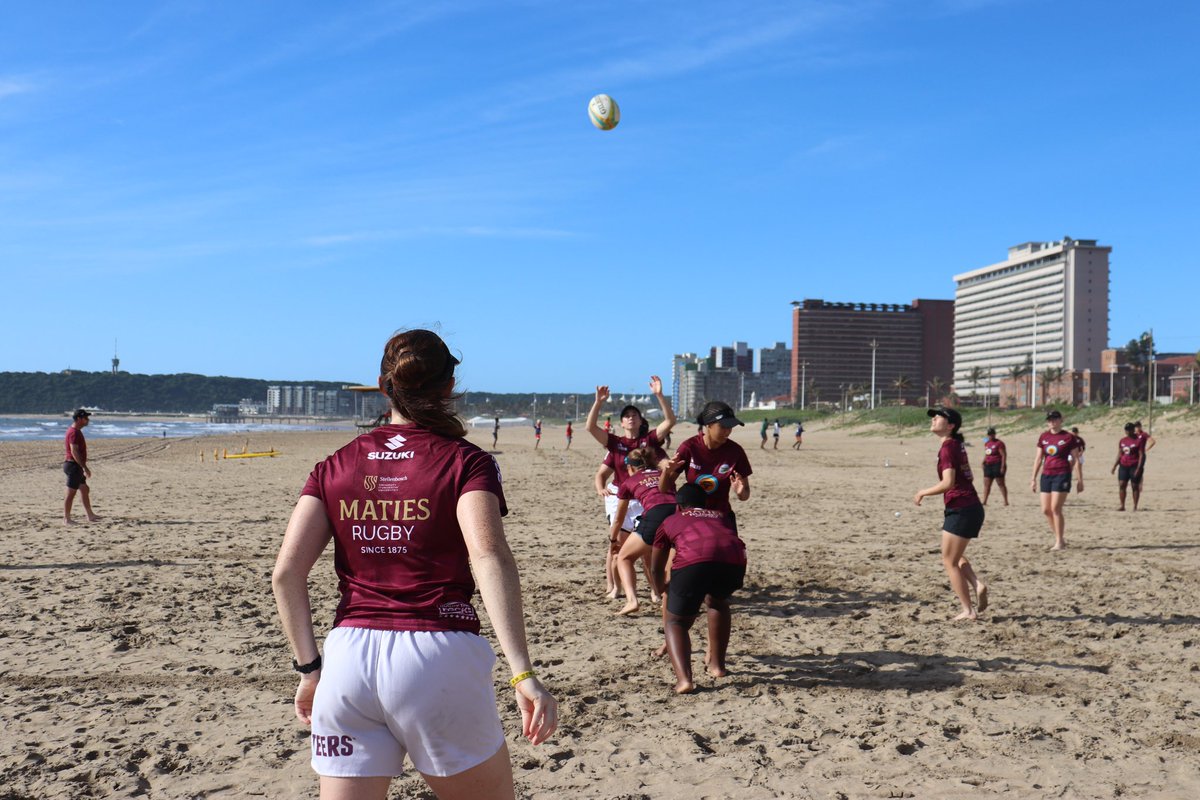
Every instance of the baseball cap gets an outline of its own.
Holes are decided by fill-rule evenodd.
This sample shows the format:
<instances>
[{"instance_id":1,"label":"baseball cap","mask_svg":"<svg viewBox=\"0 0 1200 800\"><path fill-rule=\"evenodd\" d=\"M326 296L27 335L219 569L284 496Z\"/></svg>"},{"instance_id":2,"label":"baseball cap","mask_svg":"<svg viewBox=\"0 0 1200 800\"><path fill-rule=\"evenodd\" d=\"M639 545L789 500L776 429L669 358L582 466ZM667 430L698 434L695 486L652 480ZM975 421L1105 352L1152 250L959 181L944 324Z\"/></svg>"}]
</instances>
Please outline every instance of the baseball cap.
<instances>
[{"instance_id":1,"label":"baseball cap","mask_svg":"<svg viewBox=\"0 0 1200 800\"><path fill-rule=\"evenodd\" d=\"M82 408L75 410L72 416L73 420L77 420L81 418L85 418L90 417L90 412Z\"/></svg>"},{"instance_id":2,"label":"baseball cap","mask_svg":"<svg viewBox=\"0 0 1200 800\"><path fill-rule=\"evenodd\" d=\"M962 418L960 413L956 409L940 406L938 406L927 410L927 417L941 416L953 425L957 427L962 425Z\"/></svg>"},{"instance_id":3,"label":"baseball cap","mask_svg":"<svg viewBox=\"0 0 1200 800\"><path fill-rule=\"evenodd\" d=\"M1055 409L1051 409L1046 415L1045 420L1057 419L1062 419L1062 414L1059 410Z\"/></svg>"},{"instance_id":4,"label":"baseball cap","mask_svg":"<svg viewBox=\"0 0 1200 800\"><path fill-rule=\"evenodd\" d=\"M740 425L745 425L734 414L733 409L726 403L719 401L710 401L704 408L698 418L699 424L703 426L715 423L720 423L722 427L730 428Z\"/></svg>"}]
</instances>

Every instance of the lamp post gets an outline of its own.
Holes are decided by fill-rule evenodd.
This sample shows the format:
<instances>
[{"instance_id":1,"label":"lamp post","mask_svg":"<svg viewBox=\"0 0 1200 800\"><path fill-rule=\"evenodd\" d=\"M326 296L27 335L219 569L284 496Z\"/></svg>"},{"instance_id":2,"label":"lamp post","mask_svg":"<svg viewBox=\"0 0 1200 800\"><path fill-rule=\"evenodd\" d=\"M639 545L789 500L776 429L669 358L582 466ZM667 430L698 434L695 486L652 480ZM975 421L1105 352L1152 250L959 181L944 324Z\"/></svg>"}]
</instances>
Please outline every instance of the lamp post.
<instances>
[{"instance_id":1,"label":"lamp post","mask_svg":"<svg viewBox=\"0 0 1200 800\"><path fill-rule=\"evenodd\" d=\"M1035 303L1033 307L1032 351L1031 358L1030 395L1030 408L1036 407L1037 359L1037 340L1038 318L1039 305Z\"/></svg>"},{"instance_id":2,"label":"lamp post","mask_svg":"<svg viewBox=\"0 0 1200 800\"><path fill-rule=\"evenodd\" d=\"M873 339L869 342L872 352L871 392L871 400L870 407L873 411L876 406L876 352L878 344L877 340Z\"/></svg>"}]
</instances>

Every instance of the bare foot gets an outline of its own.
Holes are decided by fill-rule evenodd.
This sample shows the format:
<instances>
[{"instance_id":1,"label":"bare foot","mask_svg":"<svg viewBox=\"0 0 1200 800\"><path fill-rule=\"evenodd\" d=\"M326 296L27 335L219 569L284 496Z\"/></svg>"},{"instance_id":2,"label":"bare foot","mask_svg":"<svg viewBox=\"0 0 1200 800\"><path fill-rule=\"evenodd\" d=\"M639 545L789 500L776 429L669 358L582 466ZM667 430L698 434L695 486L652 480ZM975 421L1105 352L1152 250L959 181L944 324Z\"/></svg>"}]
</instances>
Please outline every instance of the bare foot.
<instances>
[{"instance_id":1,"label":"bare foot","mask_svg":"<svg viewBox=\"0 0 1200 800\"><path fill-rule=\"evenodd\" d=\"M986 610L988 606L988 586L981 581L976 583L977 599L977 612L982 612Z\"/></svg>"},{"instance_id":2,"label":"bare foot","mask_svg":"<svg viewBox=\"0 0 1200 800\"><path fill-rule=\"evenodd\" d=\"M1058 551L1066 549L1067 546L1065 541L1056 544L1049 549L1052 551Z\"/></svg>"},{"instance_id":3,"label":"bare foot","mask_svg":"<svg viewBox=\"0 0 1200 800\"><path fill-rule=\"evenodd\" d=\"M637 613L640 607L640 605L636 598L626 602L626 604L615 614L620 615L631 615Z\"/></svg>"},{"instance_id":4,"label":"bare foot","mask_svg":"<svg viewBox=\"0 0 1200 800\"><path fill-rule=\"evenodd\" d=\"M729 674L727 669L723 667L706 664L706 671L711 677L718 678L725 677Z\"/></svg>"},{"instance_id":5,"label":"bare foot","mask_svg":"<svg viewBox=\"0 0 1200 800\"><path fill-rule=\"evenodd\" d=\"M667 653L667 647L665 641L661 646L652 652L654 658L662 658L666 657Z\"/></svg>"},{"instance_id":6,"label":"bare foot","mask_svg":"<svg viewBox=\"0 0 1200 800\"><path fill-rule=\"evenodd\" d=\"M650 599L651 603L656 605L661 603L661 595L651 592Z\"/></svg>"},{"instance_id":7,"label":"bare foot","mask_svg":"<svg viewBox=\"0 0 1200 800\"><path fill-rule=\"evenodd\" d=\"M80 524L77 522L69 518L65 518L67 519L64 519L64 524L70 526Z\"/></svg>"},{"instance_id":8,"label":"bare foot","mask_svg":"<svg viewBox=\"0 0 1200 800\"><path fill-rule=\"evenodd\" d=\"M675 692L678 694L688 694L695 691L695 686L693 682L689 681L678 681L675 687Z\"/></svg>"},{"instance_id":9,"label":"bare foot","mask_svg":"<svg viewBox=\"0 0 1200 800\"><path fill-rule=\"evenodd\" d=\"M610 590L606 592L606 596L610 599L617 599L619 596L619 589L614 587Z\"/></svg>"},{"instance_id":10,"label":"bare foot","mask_svg":"<svg viewBox=\"0 0 1200 800\"><path fill-rule=\"evenodd\" d=\"M1126 509L1124 505L1121 506L1117 508L1118 511L1122 512L1126 511Z\"/></svg>"},{"instance_id":11,"label":"bare foot","mask_svg":"<svg viewBox=\"0 0 1200 800\"><path fill-rule=\"evenodd\" d=\"M98 516L93 515L88 517L88 521L91 522L97 522L102 520L103 518L99 516Z\"/></svg>"},{"instance_id":12,"label":"bare foot","mask_svg":"<svg viewBox=\"0 0 1200 800\"><path fill-rule=\"evenodd\" d=\"M973 611L963 611L957 616L953 618L953 621L960 621L971 620L973 621L977 619L977 614Z\"/></svg>"},{"instance_id":13,"label":"bare foot","mask_svg":"<svg viewBox=\"0 0 1200 800\"><path fill-rule=\"evenodd\" d=\"M1009 507L1009 503L1006 499L1006 501L1004 501L1003 505L1007 507L1008 505Z\"/></svg>"}]
</instances>

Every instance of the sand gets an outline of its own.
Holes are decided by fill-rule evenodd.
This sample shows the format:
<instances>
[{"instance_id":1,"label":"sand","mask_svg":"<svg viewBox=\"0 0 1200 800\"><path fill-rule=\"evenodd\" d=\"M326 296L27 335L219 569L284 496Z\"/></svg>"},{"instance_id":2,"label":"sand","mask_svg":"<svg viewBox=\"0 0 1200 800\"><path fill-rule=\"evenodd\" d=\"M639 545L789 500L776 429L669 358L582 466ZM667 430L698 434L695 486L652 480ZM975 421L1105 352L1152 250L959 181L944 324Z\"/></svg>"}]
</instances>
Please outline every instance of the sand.
<instances>
[{"instance_id":1,"label":"sand","mask_svg":"<svg viewBox=\"0 0 1200 800\"><path fill-rule=\"evenodd\" d=\"M619 603L602 597L603 518L590 478L603 452L581 429L567 452L562 429L547 425L541 450L534 452L532 431L502 429L499 453L511 510L505 527L521 567L533 657L561 704L562 726L553 740L537 749L520 740L503 661L495 673L520 796L531 798L1076 798L1200 796L1200 536L1198 530L1200 433L1168 420L1157 429L1142 513L1116 513L1116 479L1109 476L1117 429L1090 430L1085 492L1067 502L1067 552L1050 553L1051 536L1027 484L1035 433L1008 434L1012 507L990 503L984 533L967 551L991 586L991 607L978 623L951 624L956 607L938 558L941 501L914 508L911 494L935 481L936 439L926 434L900 439L811 425L802 450L759 451L756 426L736 432L753 463L752 498L737 509L750 560L746 588L736 597L729 678L700 677L696 695L673 696L670 666L650 655L660 638L656 616L615 617ZM251 437L251 449L280 448L281 457L212 463L213 447L242 448L245 436L183 440L91 440L94 503L103 523L63 528L61 446L53 443L0 444L0 721L9 743L0 754L0 800L139 797L158 798L317 797L305 730L292 716L290 654L276 618L268 577L291 506L312 465L353 434L288 432ZM314 570L313 595L319 631L327 629L335 602L331 559L327 553ZM432 797L412 773L393 783L394 797ZM490 430L478 429L470 438L490 446Z\"/></svg>"}]
</instances>

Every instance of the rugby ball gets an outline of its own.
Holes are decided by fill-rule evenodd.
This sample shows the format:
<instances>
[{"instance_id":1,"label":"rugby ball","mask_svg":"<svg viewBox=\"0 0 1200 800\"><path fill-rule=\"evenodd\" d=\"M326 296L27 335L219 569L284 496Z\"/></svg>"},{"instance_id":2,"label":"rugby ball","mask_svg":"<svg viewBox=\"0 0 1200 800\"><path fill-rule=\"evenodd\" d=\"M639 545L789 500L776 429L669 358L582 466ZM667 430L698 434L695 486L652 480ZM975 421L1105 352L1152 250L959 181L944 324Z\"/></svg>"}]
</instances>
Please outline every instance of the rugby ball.
<instances>
[{"instance_id":1,"label":"rugby ball","mask_svg":"<svg viewBox=\"0 0 1200 800\"><path fill-rule=\"evenodd\" d=\"M599 94L590 99L588 106L588 113L591 123L600 130L610 130L616 127L620 119L620 111L616 102L608 94Z\"/></svg>"}]
</instances>

